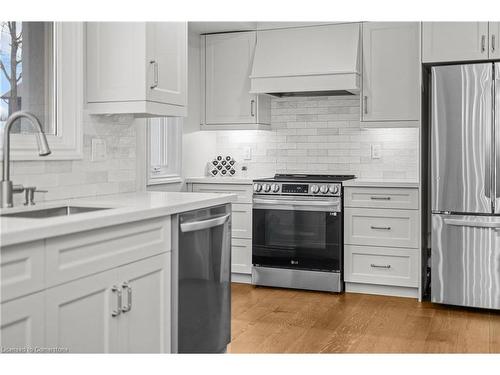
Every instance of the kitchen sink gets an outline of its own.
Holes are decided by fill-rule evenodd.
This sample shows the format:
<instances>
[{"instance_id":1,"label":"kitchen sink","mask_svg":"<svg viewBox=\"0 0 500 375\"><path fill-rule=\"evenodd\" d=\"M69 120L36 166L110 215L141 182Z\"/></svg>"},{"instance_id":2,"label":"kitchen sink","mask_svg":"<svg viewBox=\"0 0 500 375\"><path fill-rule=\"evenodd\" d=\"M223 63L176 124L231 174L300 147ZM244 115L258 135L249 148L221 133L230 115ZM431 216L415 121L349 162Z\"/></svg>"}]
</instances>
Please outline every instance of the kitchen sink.
<instances>
[{"instance_id":1,"label":"kitchen sink","mask_svg":"<svg viewBox=\"0 0 500 375\"><path fill-rule=\"evenodd\" d=\"M59 207L46 208L37 210L22 211L10 213L5 213L0 215L0 216L5 217L32 218L46 218L62 216L68 216L76 214L85 213L102 210L106 210L111 208L103 207L91 207L69 206L61 206Z\"/></svg>"}]
</instances>

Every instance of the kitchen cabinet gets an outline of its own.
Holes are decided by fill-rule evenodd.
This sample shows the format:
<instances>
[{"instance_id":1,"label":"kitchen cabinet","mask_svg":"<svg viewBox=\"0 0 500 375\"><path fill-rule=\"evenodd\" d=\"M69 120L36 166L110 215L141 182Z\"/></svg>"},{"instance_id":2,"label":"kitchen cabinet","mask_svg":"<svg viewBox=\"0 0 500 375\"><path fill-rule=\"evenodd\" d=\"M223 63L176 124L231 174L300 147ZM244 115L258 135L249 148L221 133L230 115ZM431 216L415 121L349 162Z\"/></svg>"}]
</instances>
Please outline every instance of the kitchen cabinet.
<instances>
[{"instance_id":1,"label":"kitchen cabinet","mask_svg":"<svg viewBox=\"0 0 500 375\"><path fill-rule=\"evenodd\" d=\"M500 27L498 22L423 22L422 59L424 63L443 62L466 61L493 59L497 59L500 55L498 50L499 46Z\"/></svg>"},{"instance_id":2,"label":"kitchen cabinet","mask_svg":"<svg viewBox=\"0 0 500 375\"><path fill-rule=\"evenodd\" d=\"M133 114L138 117L187 116L187 22L89 22L86 27L87 89L87 108L91 114Z\"/></svg>"},{"instance_id":3,"label":"kitchen cabinet","mask_svg":"<svg viewBox=\"0 0 500 375\"><path fill-rule=\"evenodd\" d=\"M0 327L0 346L3 352L13 348L25 349L45 346L44 317L44 296L43 291L0 304L0 311L1 322Z\"/></svg>"},{"instance_id":4,"label":"kitchen cabinet","mask_svg":"<svg viewBox=\"0 0 500 375\"><path fill-rule=\"evenodd\" d=\"M270 97L266 95L260 95L250 94L250 77L256 41L256 32L244 32L217 34L203 36L204 42L204 87L204 110L205 114L202 129L206 130L227 129L270 129Z\"/></svg>"},{"instance_id":5,"label":"kitchen cabinet","mask_svg":"<svg viewBox=\"0 0 500 375\"><path fill-rule=\"evenodd\" d=\"M398 127L419 126L420 114L420 26L418 22L369 22L363 24L363 50L362 66L361 121L363 127Z\"/></svg>"},{"instance_id":6,"label":"kitchen cabinet","mask_svg":"<svg viewBox=\"0 0 500 375\"><path fill-rule=\"evenodd\" d=\"M118 330L119 322L118 317L112 317L113 311L117 309L117 293L121 292L121 288L114 292L110 289L117 284L115 268L114 269L52 288L46 291L46 346L51 347L67 348L71 353L110 353L118 351Z\"/></svg>"},{"instance_id":7,"label":"kitchen cabinet","mask_svg":"<svg viewBox=\"0 0 500 375\"><path fill-rule=\"evenodd\" d=\"M237 194L237 203L232 203L232 220L231 225L232 229L231 248L231 269L233 281L250 283L250 278L252 266L252 205L253 189L251 180L248 184L224 183L219 183L215 181L210 182L210 177L206 183L188 183L188 191L208 193L216 193Z\"/></svg>"},{"instance_id":8,"label":"kitchen cabinet","mask_svg":"<svg viewBox=\"0 0 500 375\"><path fill-rule=\"evenodd\" d=\"M170 353L171 289L170 271L171 267L171 256L169 252L161 255L150 258L124 266L118 269L117 283L121 283L122 291L122 303L126 310L120 320L118 335L119 351L126 353Z\"/></svg>"},{"instance_id":9,"label":"kitchen cabinet","mask_svg":"<svg viewBox=\"0 0 500 375\"><path fill-rule=\"evenodd\" d=\"M32 242L0 247L1 289L2 293L0 323L1 345L7 347L35 346L67 349L70 353L149 352L170 353L171 327L171 219L167 216L79 232Z\"/></svg>"},{"instance_id":10,"label":"kitchen cabinet","mask_svg":"<svg viewBox=\"0 0 500 375\"><path fill-rule=\"evenodd\" d=\"M415 298L419 296L420 282L420 217L418 188L380 187L344 187L345 200L344 217L344 278L347 292L354 292L401 296Z\"/></svg>"},{"instance_id":11,"label":"kitchen cabinet","mask_svg":"<svg viewBox=\"0 0 500 375\"><path fill-rule=\"evenodd\" d=\"M170 252L64 284L47 290L46 295L46 346L51 347L67 348L74 353L106 353L121 352L134 353L141 352L154 353L170 351Z\"/></svg>"}]
</instances>

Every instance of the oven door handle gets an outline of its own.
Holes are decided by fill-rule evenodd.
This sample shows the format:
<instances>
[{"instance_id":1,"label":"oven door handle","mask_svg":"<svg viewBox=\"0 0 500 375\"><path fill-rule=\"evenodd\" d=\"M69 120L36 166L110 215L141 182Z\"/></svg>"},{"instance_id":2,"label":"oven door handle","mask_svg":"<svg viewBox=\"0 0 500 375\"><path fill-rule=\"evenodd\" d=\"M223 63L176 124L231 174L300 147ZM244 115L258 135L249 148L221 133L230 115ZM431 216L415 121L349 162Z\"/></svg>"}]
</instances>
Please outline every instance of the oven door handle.
<instances>
[{"instance_id":1,"label":"oven door handle","mask_svg":"<svg viewBox=\"0 0 500 375\"><path fill-rule=\"evenodd\" d=\"M269 199L265 199L253 198L253 209L264 209L287 210L319 211L336 212L340 212L340 200L332 201L328 201L290 200Z\"/></svg>"}]
</instances>

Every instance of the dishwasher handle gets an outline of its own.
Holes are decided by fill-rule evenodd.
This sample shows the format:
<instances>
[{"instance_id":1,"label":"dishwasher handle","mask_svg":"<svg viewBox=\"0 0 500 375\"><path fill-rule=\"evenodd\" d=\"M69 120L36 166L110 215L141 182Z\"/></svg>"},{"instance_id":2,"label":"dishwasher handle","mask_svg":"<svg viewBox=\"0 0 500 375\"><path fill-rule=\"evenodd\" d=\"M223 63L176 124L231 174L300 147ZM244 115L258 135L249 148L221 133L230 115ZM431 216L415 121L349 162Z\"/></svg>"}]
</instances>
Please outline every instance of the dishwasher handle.
<instances>
[{"instance_id":1,"label":"dishwasher handle","mask_svg":"<svg viewBox=\"0 0 500 375\"><path fill-rule=\"evenodd\" d=\"M225 224L229 218L230 214L225 215L214 218L205 220L184 223L180 224L180 229L183 233L201 230L207 229L219 226Z\"/></svg>"}]
</instances>

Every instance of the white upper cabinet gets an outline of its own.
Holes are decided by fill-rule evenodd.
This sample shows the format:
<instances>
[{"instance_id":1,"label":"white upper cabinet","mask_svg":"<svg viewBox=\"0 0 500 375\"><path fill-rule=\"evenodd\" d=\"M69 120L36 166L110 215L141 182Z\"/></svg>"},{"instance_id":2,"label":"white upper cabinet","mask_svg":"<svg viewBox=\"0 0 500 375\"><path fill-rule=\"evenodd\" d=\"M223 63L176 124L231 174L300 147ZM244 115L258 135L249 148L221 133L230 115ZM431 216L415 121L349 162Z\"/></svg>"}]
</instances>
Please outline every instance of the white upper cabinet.
<instances>
[{"instance_id":1,"label":"white upper cabinet","mask_svg":"<svg viewBox=\"0 0 500 375\"><path fill-rule=\"evenodd\" d=\"M86 29L87 81L87 106L90 113L99 114L115 114L130 113L138 117L179 116L186 116L187 108L187 22L89 22Z\"/></svg>"},{"instance_id":2,"label":"white upper cabinet","mask_svg":"<svg viewBox=\"0 0 500 375\"><path fill-rule=\"evenodd\" d=\"M489 46L491 39L488 31L489 27L496 30L496 36L492 39L498 44L498 28L498 23L479 22L424 22L423 25L422 59L424 63L478 60L482 60L492 58ZM496 55L498 58L498 51Z\"/></svg>"},{"instance_id":3,"label":"white upper cabinet","mask_svg":"<svg viewBox=\"0 0 500 375\"><path fill-rule=\"evenodd\" d=\"M500 22L489 22L489 58L492 59L500 59Z\"/></svg>"},{"instance_id":4,"label":"white upper cabinet","mask_svg":"<svg viewBox=\"0 0 500 375\"><path fill-rule=\"evenodd\" d=\"M204 36L205 42L205 120L204 129L254 129L270 127L270 97L266 95L258 95L250 94L250 77L256 41L256 32L240 32L236 33L215 34Z\"/></svg>"},{"instance_id":5,"label":"white upper cabinet","mask_svg":"<svg viewBox=\"0 0 500 375\"><path fill-rule=\"evenodd\" d=\"M417 22L371 22L363 24L363 66L361 120L364 126L402 127L407 126L417 126L420 118L420 28Z\"/></svg>"}]
</instances>

